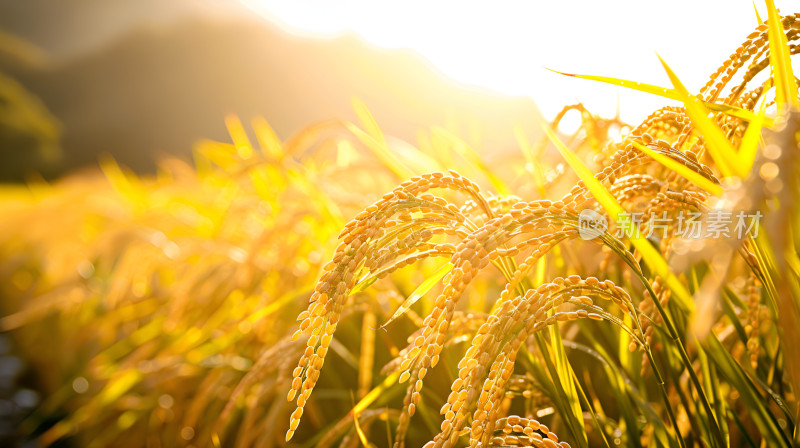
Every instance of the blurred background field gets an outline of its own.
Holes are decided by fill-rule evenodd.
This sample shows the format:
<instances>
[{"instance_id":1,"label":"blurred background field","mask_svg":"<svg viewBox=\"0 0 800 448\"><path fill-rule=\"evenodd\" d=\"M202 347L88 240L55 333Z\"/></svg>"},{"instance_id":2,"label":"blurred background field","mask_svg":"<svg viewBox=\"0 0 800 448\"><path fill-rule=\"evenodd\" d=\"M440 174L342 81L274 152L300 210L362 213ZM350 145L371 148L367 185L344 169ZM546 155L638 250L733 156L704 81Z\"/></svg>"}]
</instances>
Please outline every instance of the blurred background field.
<instances>
[{"instance_id":1,"label":"blurred background field","mask_svg":"<svg viewBox=\"0 0 800 448\"><path fill-rule=\"evenodd\" d=\"M4 149L3 179L18 181L33 167L52 175L95 164L100 154L110 154L121 163L137 171L153 171L157 160L166 156L189 157L193 143L202 138L222 140L226 137L223 116L234 113L248 120L256 116L264 117L283 140L313 122L336 117L355 119L349 100L355 96L367 103L389 136L414 141L418 130L434 125L472 127L476 139L486 146L513 150L512 124L516 122L532 132L541 116L531 99L510 97L453 83L411 51L379 49L353 33L332 38L316 38L293 35L264 20L236 2L113 2L83 0L72 2L3 2L0 11L0 29L5 30L0 68L8 79L3 83L11 100L21 95L12 88L18 82L26 90L30 111L27 123L14 124L18 133L26 133L34 151ZM52 154L47 145L61 147L61 154ZM45 9L51 13L43 18L38 12Z\"/></svg>"},{"instance_id":2,"label":"blurred background field","mask_svg":"<svg viewBox=\"0 0 800 448\"><path fill-rule=\"evenodd\" d=\"M476 5L464 5L464 28L449 28L442 18L458 19L459 9L431 9L428 22L409 23L407 35L428 36L438 25L451 43L423 48L420 39L381 41L396 27L387 22L384 35L354 18L359 7L377 22L392 14L345 2L337 9L311 3L303 8L253 1L0 1L0 444L11 446L393 446L408 415L413 386L395 384L418 329L448 290L441 283L444 259L422 257L429 252L449 258L465 239L520 202L541 204L586 193L587 180L577 175L541 129L548 124L627 209L650 212L674 192L710 208L722 178L731 177L705 147L706 129L692 130L682 102L562 76L541 66L670 85L654 54L638 55L638 44L662 52L694 93L741 42L752 43L750 68L761 62L757 79L736 72L741 94L704 100L733 105L737 111L714 109L714 118L735 148L756 144L744 138L767 91L770 119L779 113L780 92L765 83L771 62L766 40L747 36L759 23L751 6L735 8L714 39L700 40L706 5L686 18L687 36L672 39L651 24L653 39L638 34L634 47L622 46L618 29L630 25L633 34L649 28L638 7L613 1L599 21L592 6L533 10L529 21L511 20L524 10L513 3L483 13ZM761 259L766 242L749 242L738 248L705 318L705 336L695 341L694 320L673 298L642 249L623 237L625 253L646 267L640 277L655 286L659 302L675 320L659 318L651 292L612 250L580 240L566 227L548 228L563 245L547 246L524 288L569 275L614 280L640 310L607 307L606 322L563 322L526 342L503 402L503 413L542 421L538 447L563 442L578 446L790 446L798 441L796 384L790 368L799 358L779 320L778 293L760 284L786 270ZM419 196L422 206L392 224L423 223L401 230L382 255L387 276L359 265L353 280L363 282L348 297L316 386L298 426L286 394L308 371L296 372L306 341L291 341L321 277L330 272L344 226L413 177L432 172L472 181L481 194L466 198L456 190ZM524 255L506 251L466 291L449 326L439 369L431 369L406 437L406 446L422 446L444 428L439 410L459 374L461 357L494 308ZM694 254L679 259L681 282L696 296L715 268L710 257ZM634 142L652 146L714 184L711 192L631 148ZM737 191L742 179L721 184L736 194L791 205L797 185L788 182L780 199L769 199L761 186ZM491 55L497 38L533 49L515 54L528 65L506 66ZM511 424L490 446L524 445L527 435ZM438 200L457 206L468 224L442 224L447 213L434 210ZM798 23L790 13L786 17L787 54L797 54ZM440 56L443 49L470 54L471 67ZM652 246L669 259L673 241L652 240ZM539 34L554 28L574 35L545 41ZM486 45L472 44L461 32L486 33ZM426 6L411 3L406 11L423 15ZM449 232L418 236L440 224ZM635 53L642 62L613 65ZM520 91L520 76L536 87ZM667 327L678 328L680 339L670 338ZM395 254L413 256L393 266ZM667 103L663 115L647 115ZM620 175L601 178L613 166ZM651 328L636 327L640 315ZM618 157L631 153L628 167Z\"/></svg>"}]
</instances>

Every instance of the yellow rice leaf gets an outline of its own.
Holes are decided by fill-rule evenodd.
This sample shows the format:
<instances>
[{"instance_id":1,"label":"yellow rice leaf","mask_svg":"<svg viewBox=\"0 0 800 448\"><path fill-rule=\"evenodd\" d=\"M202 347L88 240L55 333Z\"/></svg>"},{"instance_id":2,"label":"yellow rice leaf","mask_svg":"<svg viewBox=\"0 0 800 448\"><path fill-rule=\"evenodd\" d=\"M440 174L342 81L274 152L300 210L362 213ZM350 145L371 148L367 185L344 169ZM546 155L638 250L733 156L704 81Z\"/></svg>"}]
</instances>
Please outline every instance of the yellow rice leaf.
<instances>
[{"instance_id":1,"label":"yellow rice leaf","mask_svg":"<svg viewBox=\"0 0 800 448\"><path fill-rule=\"evenodd\" d=\"M439 165L443 167L452 167L456 166L452 153L449 148L448 142L443 137L432 132L422 131L418 133L421 149L428 149L428 153L432 154L434 158L438 161ZM423 148L422 142L426 144L427 148Z\"/></svg>"},{"instance_id":2,"label":"yellow rice leaf","mask_svg":"<svg viewBox=\"0 0 800 448\"><path fill-rule=\"evenodd\" d=\"M453 269L454 266L448 262L442 266L418 286L393 314L388 321L381 325L381 330L403 315L422 297Z\"/></svg>"},{"instance_id":3,"label":"yellow rice leaf","mask_svg":"<svg viewBox=\"0 0 800 448\"><path fill-rule=\"evenodd\" d=\"M659 153L648 147L637 142L633 142L634 147L643 152L667 168L675 172L707 192L717 196L721 195L724 191L720 185L716 184L704 176L669 157Z\"/></svg>"},{"instance_id":4,"label":"yellow rice leaf","mask_svg":"<svg viewBox=\"0 0 800 448\"><path fill-rule=\"evenodd\" d=\"M141 205L145 203L144 193L137 177L133 174L127 175L111 156L106 156L100 158L100 165L101 169L108 181L115 191L132 204Z\"/></svg>"},{"instance_id":5,"label":"yellow rice leaf","mask_svg":"<svg viewBox=\"0 0 800 448\"><path fill-rule=\"evenodd\" d=\"M566 354L565 348L561 337L559 325L550 325L548 331L553 351L553 356L555 363L555 367L558 373L557 378L553 378L554 381L560 381L573 413L576 417L574 421L579 425L579 432L585 432L585 427L581 405L577 392L575 375Z\"/></svg>"},{"instance_id":6,"label":"yellow rice leaf","mask_svg":"<svg viewBox=\"0 0 800 448\"><path fill-rule=\"evenodd\" d=\"M299 158L310 148L317 144L324 139L324 134L334 131L339 131L345 124L336 119L330 119L317 122L305 127L300 131L292 135L284 141L282 146L284 158L290 156Z\"/></svg>"},{"instance_id":7,"label":"yellow rice leaf","mask_svg":"<svg viewBox=\"0 0 800 448\"><path fill-rule=\"evenodd\" d=\"M354 96L351 100L351 104L363 127L368 134L380 144L386 146L387 143L385 137L373 116L363 102Z\"/></svg>"},{"instance_id":8,"label":"yellow rice leaf","mask_svg":"<svg viewBox=\"0 0 800 448\"><path fill-rule=\"evenodd\" d=\"M200 140L195 145L195 151L204 159L218 166L224 170L229 171L239 163L235 155L236 151L234 145L208 140Z\"/></svg>"},{"instance_id":9,"label":"yellow rice leaf","mask_svg":"<svg viewBox=\"0 0 800 448\"><path fill-rule=\"evenodd\" d=\"M244 160L250 159L255 153L240 119L235 115L229 115L225 117L225 123L232 140L237 153Z\"/></svg>"},{"instance_id":10,"label":"yellow rice leaf","mask_svg":"<svg viewBox=\"0 0 800 448\"><path fill-rule=\"evenodd\" d=\"M663 59L659 55L659 59L673 84L683 103L687 114L703 138L705 145L714 161L725 177L735 175L743 179L746 175L737 161L737 153L722 131L709 116L709 111L696 96L690 94L678 77Z\"/></svg>"},{"instance_id":11,"label":"yellow rice leaf","mask_svg":"<svg viewBox=\"0 0 800 448\"><path fill-rule=\"evenodd\" d=\"M350 291L349 296L364 291L377 281L388 273L394 271L397 267L405 265L407 261L414 261L411 259L419 259L430 256L436 257L437 256L450 256L450 254L442 253L437 250L425 250L401 259L397 260L394 264L388 265L376 270L361 278L358 282Z\"/></svg>"},{"instance_id":12,"label":"yellow rice leaf","mask_svg":"<svg viewBox=\"0 0 800 448\"><path fill-rule=\"evenodd\" d=\"M355 147L347 140L342 140L337 143L337 149L336 162L337 166L342 167L347 167L351 164L358 160L358 153Z\"/></svg>"},{"instance_id":13,"label":"yellow rice leaf","mask_svg":"<svg viewBox=\"0 0 800 448\"><path fill-rule=\"evenodd\" d=\"M363 316L362 325L361 349L360 351L358 377L358 398L362 397L366 395L370 389L372 384L372 375L375 356L375 332L377 324L377 319L376 314L372 311L365 311Z\"/></svg>"},{"instance_id":14,"label":"yellow rice leaf","mask_svg":"<svg viewBox=\"0 0 800 448\"><path fill-rule=\"evenodd\" d=\"M544 184L544 177L541 169L541 165L536 161L536 156L521 126L517 124L514 128L515 137L525 157L527 164L529 164L537 189L542 197L546 196Z\"/></svg>"},{"instance_id":15,"label":"yellow rice leaf","mask_svg":"<svg viewBox=\"0 0 800 448\"><path fill-rule=\"evenodd\" d=\"M354 416L354 419L355 429L361 443L364 447L369 448L372 446L369 442L365 434L360 426L359 421L357 416Z\"/></svg>"},{"instance_id":16,"label":"yellow rice leaf","mask_svg":"<svg viewBox=\"0 0 800 448\"><path fill-rule=\"evenodd\" d=\"M351 412L354 416L359 414L369 407L379 396L398 381L401 372L399 370L386 377L380 385L374 388L355 405Z\"/></svg>"},{"instance_id":17,"label":"yellow rice leaf","mask_svg":"<svg viewBox=\"0 0 800 448\"><path fill-rule=\"evenodd\" d=\"M639 82L609 77L590 75L575 74L563 72L547 68L549 70L561 75L600 82L625 87L634 90L659 96L671 99L677 100L674 89L670 89L663 87L653 85Z\"/></svg>"},{"instance_id":18,"label":"yellow rice leaf","mask_svg":"<svg viewBox=\"0 0 800 448\"><path fill-rule=\"evenodd\" d=\"M435 134L443 137L450 142L454 150L476 168L483 173L492 184L495 189L502 195L506 196L511 194L509 189L502 180L498 177L488 168L474 149L464 141L445 129L433 126L432 131Z\"/></svg>"},{"instance_id":19,"label":"yellow rice leaf","mask_svg":"<svg viewBox=\"0 0 800 448\"><path fill-rule=\"evenodd\" d=\"M766 0L768 15L768 31L770 54L770 64L772 68L774 82L776 87L776 102L780 110L789 105L796 105L800 104L800 100L798 100L798 88L791 64L791 57L788 44L788 40L782 25L781 19L774 4L773 0Z\"/></svg>"},{"instance_id":20,"label":"yellow rice leaf","mask_svg":"<svg viewBox=\"0 0 800 448\"><path fill-rule=\"evenodd\" d=\"M604 208L609 216L610 220L615 221L617 217L627 215L627 213L613 196L594 176L591 170L586 167L575 154L560 141L553 130L548 125L542 125L543 130L569 164ZM679 305L690 314L695 310L691 295L677 277L671 271L668 264L661 254L638 232L632 232L629 236L631 242L641 255L653 273L662 277L673 292Z\"/></svg>"},{"instance_id":21,"label":"yellow rice leaf","mask_svg":"<svg viewBox=\"0 0 800 448\"><path fill-rule=\"evenodd\" d=\"M115 401L129 390L142 379L142 375L139 370L134 368L123 371L110 380L98 397L100 404L105 405L109 404Z\"/></svg>"},{"instance_id":22,"label":"yellow rice leaf","mask_svg":"<svg viewBox=\"0 0 800 448\"><path fill-rule=\"evenodd\" d=\"M385 143L382 143L366 132L351 123L344 123L345 127L360 140L394 173L401 179L408 179L414 176L414 173L395 156Z\"/></svg>"},{"instance_id":23,"label":"yellow rice leaf","mask_svg":"<svg viewBox=\"0 0 800 448\"><path fill-rule=\"evenodd\" d=\"M677 90L649 84L633 81L610 77L564 73L551 69L547 69L561 75L601 82L659 96L665 98L678 101L682 101L682 97ZM755 115L752 111L735 106L702 101L702 105L711 110L721 112L748 121L755 119Z\"/></svg>"},{"instance_id":24,"label":"yellow rice leaf","mask_svg":"<svg viewBox=\"0 0 800 448\"><path fill-rule=\"evenodd\" d=\"M355 427L356 432L362 445L367 448L372 447L368 440L363 430L360 425L359 420L360 412L356 412L354 407L353 414L353 419ZM352 390L351 393L352 396Z\"/></svg>"},{"instance_id":25,"label":"yellow rice leaf","mask_svg":"<svg viewBox=\"0 0 800 448\"><path fill-rule=\"evenodd\" d=\"M750 122L740 144L739 151L739 162L742 166L743 171L747 173L751 171L757 155L758 146L761 139L761 131L764 125L766 110L766 91L769 89L765 89L764 93L760 99L757 118Z\"/></svg>"},{"instance_id":26,"label":"yellow rice leaf","mask_svg":"<svg viewBox=\"0 0 800 448\"><path fill-rule=\"evenodd\" d=\"M283 152L282 143L265 118L261 117L255 117L252 121L252 126L263 153L277 160L281 159L283 156Z\"/></svg>"},{"instance_id":27,"label":"yellow rice leaf","mask_svg":"<svg viewBox=\"0 0 800 448\"><path fill-rule=\"evenodd\" d=\"M585 166L572 151L563 144L552 129L547 125L543 123L542 127L546 135L556 147L581 180L583 181L595 197L605 209L609 215L610 220L614 220L625 212L616 200L598 180L594 177L594 173Z\"/></svg>"},{"instance_id":28,"label":"yellow rice leaf","mask_svg":"<svg viewBox=\"0 0 800 448\"><path fill-rule=\"evenodd\" d=\"M755 1L753 1L753 6L754 10L757 20L757 25L760 25L764 23L760 15L756 6Z\"/></svg>"},{"instance_id":29,"label":"yellow rice leaf","mask_svg":"<svg viewBox=\"0 0 800 448\"><path fill-rule=\"evenodd\" d=\"M439 166L435 160L425 153L410 145L393 148L389 148L387 141L384 135L376 121L364 103L357 98L353 97L351 103L366 134L374 140L375 144L366 143L374 152L380 148L381 154L378 155L384 163L392 163L402 165L405 169L399 167L395 168L390 167L394 172L403 171L406 173L400 178L406 178L413 177L415 170L410 168L416 168L416 172L436 170ZM399 162L403 159L406 163ZM365 140L359 136L360 139Z\"/></svg>"},{"instance_id":30,"label":"yellow rice leaf","mask_svg":"<svg viewBox=\"0 0 800 448\"><path fill-rule=\"evenodd\" d=\"M534 284L539 285L543 284L546 280L547 268L546 261L546 257L540 257L537 261L535 272L534 276L535 280Z\"/></svg>"},{"instance_id":31,"label":"yellow rice leaf","mask_svg":"<svg viewBox=\"0 0 800 448\"><path fill-rule=\"evenodd\" d=\"M364 103L357 98L353 97L351 103L366 133L379 145L387 150L393 157L404 156L403 152L406 152L404 159L407 163L411 163L416 168L425 171L435 170L438 166L433 158L410 145L399 148L389 148L387 141L384 135L376 121ZM413 171L409 169L411 175L406 177L413 177Z\"/></svg>"},{"instance_id":32,"label":"yellow rice leaf","mask_svg":"<svg viewBox=\"0 0 800 448\"><path fill-rule=\"evenodd\" d=\"M531 164L531 166L536 165L536 160L533 151L529 142L526 137L522 128L519 124L514 126L514 134L517 141L525 157L527 163Z\"/></svg>"},{"instance_id":33,"label":"yellow rice leaf","mask_svg":"<svg viewBox=\"0 0 800 448\"><path fill-rule=\"evenodd\" d=\"M366 409L377 399L398 381L401 371L396 371L386 377L382 383L374 388L356 404L354 405L352 409L336 426L340 425L344 422L351 418L356 422L357 433L360 429L357 422L360 415ZM362 440L359 434L360 441L366 445L363 446L370 446L365 436Z\"/></svg>"}]
</instances>

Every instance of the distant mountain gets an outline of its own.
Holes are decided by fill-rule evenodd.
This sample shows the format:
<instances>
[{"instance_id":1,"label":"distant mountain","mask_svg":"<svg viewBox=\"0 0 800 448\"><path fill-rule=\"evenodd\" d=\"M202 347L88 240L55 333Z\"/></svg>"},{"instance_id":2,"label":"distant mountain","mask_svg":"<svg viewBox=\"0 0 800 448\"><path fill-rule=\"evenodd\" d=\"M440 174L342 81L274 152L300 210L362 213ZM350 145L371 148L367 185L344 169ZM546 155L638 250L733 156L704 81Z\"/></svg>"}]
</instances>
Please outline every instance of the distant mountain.
<instances>
[{"instance_id":1,"label":"distant mountain","mask_svg":"<svg viewBox=\"0 0 800 448\"><path fill-rule=\"evenodd\" d=\"M144 24L170 24L192 15L239 17L250 12L237 0L29 0L0 0L0 29L20 37L44 50L57 60L61 60L96 49L109 41L119 37Z\"/></svg>"},{"instance_id":2,"label":"distant mountain","mask_svg":"<svg viewBox=\"0 0 800 448\"><path fill-rule=\"evenodd\" d=\"M481 131L484 152L513 146L513 123L521 123L531 135L537 134L541 115L531 99L508 97L455 84L445 79L411 51L377 49L354 36L325 39L297 38L261 20L238 19L216 20L192 18L157 27L139 28L87 55L54 66L16 71L13 75L42 101L63 124L62 144L68 169L94 163L100 153L108 153L137 171L152 169L154 159L165 154L188 156L193 142L201 138L227 139L222 117L234 112L247 121L254 116L264 116L283 139L310 123L333 117L355 119L349 100L354 96L364 100L386 133L415 143L417 130L450 122L478 125Z\"/></svg>"}]
</instances>

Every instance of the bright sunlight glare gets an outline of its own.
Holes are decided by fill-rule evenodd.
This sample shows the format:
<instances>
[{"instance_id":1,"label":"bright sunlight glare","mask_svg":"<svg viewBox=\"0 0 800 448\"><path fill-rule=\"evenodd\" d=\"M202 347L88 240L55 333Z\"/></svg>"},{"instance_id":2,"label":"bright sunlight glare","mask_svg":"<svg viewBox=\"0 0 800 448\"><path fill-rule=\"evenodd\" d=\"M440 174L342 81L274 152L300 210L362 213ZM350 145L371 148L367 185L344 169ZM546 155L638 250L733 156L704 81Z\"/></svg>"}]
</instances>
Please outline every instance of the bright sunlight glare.
<instances>
[{"instance_id":1,"label":"bright sunlight glare","mask_svg":"<svg viewBox=\"0 0 800 448\"><path fill-rule=\"evenodd\" d=\"M602 2L592 1L537 2L529 1L431 1L409 0L403 2L339 1L309 1L241 0L248 6L292 32L323 36L354 32L373 44L385 48L407 48L418 52L442 73L457 82L510 95L529 96L535 100L546 117L551 118L565 105L580 101L597 114L614 115L618 98L622 119L636 123L666 100L611 86L599 86L592 82L565 77L548 71L545 67L564 72L608 76L667 86L669 82L656 56L656 52L665 59L690 89L697 91L734 49L730 42L742 42L758 23L752 2L677 0L666 3L615 0ZM778 8L789 9L789 1L775 1ZM766 8L757 1L761 18L766 18Z\"/></svg>"}]
</instances>

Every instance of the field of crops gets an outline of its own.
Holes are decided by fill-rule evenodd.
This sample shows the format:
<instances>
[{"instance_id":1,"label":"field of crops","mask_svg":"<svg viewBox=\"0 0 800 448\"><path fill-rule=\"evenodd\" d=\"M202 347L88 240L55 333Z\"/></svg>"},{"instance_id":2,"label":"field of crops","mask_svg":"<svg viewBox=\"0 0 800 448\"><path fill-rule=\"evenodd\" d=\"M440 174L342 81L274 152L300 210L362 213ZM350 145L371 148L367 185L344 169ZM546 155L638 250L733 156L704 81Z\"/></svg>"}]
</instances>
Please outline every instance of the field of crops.
<instances>
[{"instance_id":1,"label":"field of crops","mask_svg":"<svg viewBox=\"0 0 800 448\"><path fill-rule=\"evenodd\" d=\"M266 121L227 117L230 142L198 141L193 164L166 159L155 176L137 176L109 158L93 173L0 188L0 330L27 367L27 385L42 395L15 428L22 439L46 446L129 447L371 446L388 447L788 447L800 445L800 256L800 96L791 58L800 51L800 14L781 15L774 8L698 92L689 92L664 60L669 87L571 73L576 82L608 83L663 97L666 105L638 124L595 115L580 104L568 106L534 138L517 129L518 152L501 156L472 149L465 136L441 127L420 130L418 142L401 145L384 134L364 103L352 101L359 123L334 120L313 124L287 141L280 141ZM558 125L567 116L580 116L580 128L567 134Z\"/></svg>"}]
</instances>

